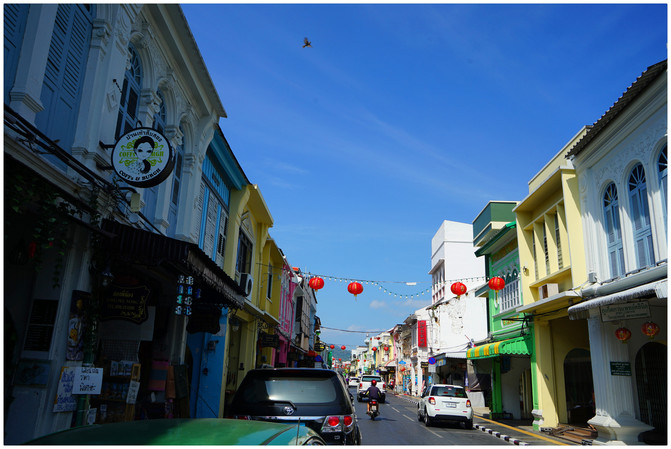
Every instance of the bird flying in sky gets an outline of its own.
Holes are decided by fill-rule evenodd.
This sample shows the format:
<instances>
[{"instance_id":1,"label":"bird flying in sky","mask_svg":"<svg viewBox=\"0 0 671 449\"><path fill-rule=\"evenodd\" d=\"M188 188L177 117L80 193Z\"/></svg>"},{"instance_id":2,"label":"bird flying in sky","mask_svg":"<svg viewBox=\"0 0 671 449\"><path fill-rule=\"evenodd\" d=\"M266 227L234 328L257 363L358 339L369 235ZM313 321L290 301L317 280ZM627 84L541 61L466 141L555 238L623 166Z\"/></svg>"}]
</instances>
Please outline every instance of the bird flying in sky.
<instances>
[{"instance_id":1,"label":"bird flying in sky","mask_svg":"<svg viewBox=\"0 0 671 449\"><path fill-rule=\"evenodd\" d=\"M304 39L304 43L303 48L307 47L311 47L311 43L306 36Z\"/></svg>"}]
</instances>

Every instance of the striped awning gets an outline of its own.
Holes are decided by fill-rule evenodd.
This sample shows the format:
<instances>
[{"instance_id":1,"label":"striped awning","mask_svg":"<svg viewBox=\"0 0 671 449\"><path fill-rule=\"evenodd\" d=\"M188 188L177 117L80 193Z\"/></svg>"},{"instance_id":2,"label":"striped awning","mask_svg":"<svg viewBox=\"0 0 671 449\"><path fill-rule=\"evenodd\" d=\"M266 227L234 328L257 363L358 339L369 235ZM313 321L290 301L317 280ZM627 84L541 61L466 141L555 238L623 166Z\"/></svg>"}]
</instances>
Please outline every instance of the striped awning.
<instances>
[{"instance_id":1,"label":"striped awning","mask_svg":"<svg viewBox=\"0 0 671 449\"><path fill-rule=\"evenodd\" d=\"M478 346L468 349L466 355L468 359L473 359L495 357L501 355L531 355L533 347L532 344L533 340L531 335L528 335L490 343Z\"/></svg>"}]
</instances>

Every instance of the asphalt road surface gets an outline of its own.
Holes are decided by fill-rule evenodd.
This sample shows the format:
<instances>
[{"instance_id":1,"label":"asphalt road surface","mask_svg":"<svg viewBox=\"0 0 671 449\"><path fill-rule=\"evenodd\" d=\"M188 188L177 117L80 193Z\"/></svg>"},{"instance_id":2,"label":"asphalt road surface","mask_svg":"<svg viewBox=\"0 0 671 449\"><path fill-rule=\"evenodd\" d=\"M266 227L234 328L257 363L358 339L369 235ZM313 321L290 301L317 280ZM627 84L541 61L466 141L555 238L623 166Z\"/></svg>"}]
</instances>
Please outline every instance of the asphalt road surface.
<instances>
[{"instance_id":1,"label":"asphalt road surface","mask_svg":"<svg viewBox=\"0 0 671 449\"><path fill-rule=\"evenodd\" d=\"M402 397L397 397L390 394L386 396L386 402L380 405L380 415L373 420L366 414L367 402L357 402L355 388L349 388L353 395L358 421L361 431L363 445L504 445L510 445L510 443L475 429L467 430L457 423L440 423L427 427L417 419L417 406L412 402Z\"/></svg>"}]
</instances>

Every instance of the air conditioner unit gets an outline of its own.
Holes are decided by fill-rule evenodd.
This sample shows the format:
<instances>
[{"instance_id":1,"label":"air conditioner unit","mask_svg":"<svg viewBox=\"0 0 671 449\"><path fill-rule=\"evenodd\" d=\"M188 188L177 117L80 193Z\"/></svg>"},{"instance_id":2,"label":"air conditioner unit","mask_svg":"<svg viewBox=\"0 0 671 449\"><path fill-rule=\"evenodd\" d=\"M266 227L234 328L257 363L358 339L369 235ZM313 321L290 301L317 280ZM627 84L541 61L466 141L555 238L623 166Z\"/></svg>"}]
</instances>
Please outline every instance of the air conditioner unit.
<instances>
[{"instance_id":1,"label":"air conditioner unit","mask_svg":"<svg viewBox=\"0 0 671 449\"><path fill-rule=\"evenodd\" d=\"M539 300L541 300L557 294L559 293L558 288L558 284L556 283L549 283L543 285L539 287Z\"/></svg>"},{"instance_id":2,"label":"air conditioner unit","mask_svg":"<svg viewBox=\"0 0 671 449\"><path fill-rule=\"evenodd\" d=\"M247 273L241 273L240 278L240 285L243 290L244 290L246 298L247 297L249 297L252 291L253 281L251 274Z\"/></svg>"}]
</instances>

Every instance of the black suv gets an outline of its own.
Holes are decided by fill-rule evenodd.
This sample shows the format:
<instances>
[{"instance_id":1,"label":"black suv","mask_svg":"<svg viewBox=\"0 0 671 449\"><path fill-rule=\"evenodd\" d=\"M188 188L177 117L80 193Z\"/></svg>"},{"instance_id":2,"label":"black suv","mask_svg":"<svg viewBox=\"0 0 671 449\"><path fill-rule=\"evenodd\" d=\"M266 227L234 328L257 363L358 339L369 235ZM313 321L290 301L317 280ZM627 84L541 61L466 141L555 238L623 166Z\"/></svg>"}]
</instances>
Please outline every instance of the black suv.
<instances>
[{"instance_id":1,"label":"black suv","mask_svg":"<svg viewBox=\"0 0 671 449\"><path fill-rule=\"evenodd\" d=\"M329 444L361 444L361 434L359 430L351 395L337 373L331 369L308 368L274 368L270 369L255 369L248 372L234 396L230 408L230 417L239 419L260 420L278 422L290 422L305 425L317 432Z\"/></svg>"}]
</instances>

